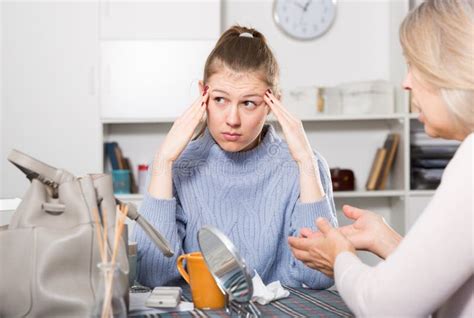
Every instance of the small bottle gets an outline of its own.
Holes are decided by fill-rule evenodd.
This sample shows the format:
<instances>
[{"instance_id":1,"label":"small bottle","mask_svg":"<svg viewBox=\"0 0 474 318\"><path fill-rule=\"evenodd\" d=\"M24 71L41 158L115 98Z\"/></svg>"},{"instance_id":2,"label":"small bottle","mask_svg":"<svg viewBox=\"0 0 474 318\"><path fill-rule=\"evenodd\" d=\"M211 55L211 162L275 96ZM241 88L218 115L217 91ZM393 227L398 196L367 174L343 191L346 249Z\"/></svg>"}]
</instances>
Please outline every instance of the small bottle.
<instances>
[{"instance_id":1,"label":"small bottle","mask_svg":"<svg viewBox=\"0 0 474 318\"><path fill-rule=\"evenodd\" d=\"M138 190L140 194L144 194L146 191L146 181L147 177L148 165L144 164L140 164L138 167Z\"/></svg>"}]
</instances>

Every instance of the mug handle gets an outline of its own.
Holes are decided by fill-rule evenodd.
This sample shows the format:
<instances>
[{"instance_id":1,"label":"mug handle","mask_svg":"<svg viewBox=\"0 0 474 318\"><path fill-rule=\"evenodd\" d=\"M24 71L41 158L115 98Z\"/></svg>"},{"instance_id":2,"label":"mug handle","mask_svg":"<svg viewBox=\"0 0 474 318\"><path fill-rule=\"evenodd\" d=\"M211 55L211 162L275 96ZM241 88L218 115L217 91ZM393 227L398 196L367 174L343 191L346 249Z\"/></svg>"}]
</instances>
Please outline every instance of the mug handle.
<instances>
[{"instance_id":1,"label":"mug handle","mask_svg":"<svg viewBox=\"0 0 474 318\"><path fill-rule=\"evenodd\" d=\"M188 284L190 284L189 275L184 268L183 262L187 259L187 255L185 253L184 255L180 255L177 260L177 268L182 277L183 277Z\"/></svg>"}]
</instances>

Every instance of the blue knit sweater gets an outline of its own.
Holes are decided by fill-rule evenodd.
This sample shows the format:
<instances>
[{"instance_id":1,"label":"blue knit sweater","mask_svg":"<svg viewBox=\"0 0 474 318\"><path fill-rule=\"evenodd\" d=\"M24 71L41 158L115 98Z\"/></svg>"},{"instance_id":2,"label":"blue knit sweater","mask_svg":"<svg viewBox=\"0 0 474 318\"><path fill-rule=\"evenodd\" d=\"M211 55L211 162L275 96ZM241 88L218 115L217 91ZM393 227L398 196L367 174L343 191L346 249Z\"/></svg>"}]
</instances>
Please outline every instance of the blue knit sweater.
<instances>
[{"instance_id":1,"label":"blue knit sweater","mask_svg":"<svg viewBox=\"0 0 474 318\"><path fill-rule=\"evenodd\" d=\"M138 255L139 267L138 282L148 286L155 286L176 284L180 276L176 268L176 260L178 255L199 250L197 239L197 232L203 225L213 225L225 233L235 245L246 262L251 272L254 268L266 284L278 280L289 286L300 286L304 284L311 288L322 289L330 287L334 281L321 273L309 268L293 257L286 238L291 235L298 235L298 230L302 227L314 228L315 219L320 216L329 219L333 225L337 225L328 166L323 158L316 153L319 170L326 196L318 202L306 203L299 203L300 186L299 181L299 170L289 151L288 146L276 133L272 126L264 126L265 135L261 143L255 148L249 151L233 153L222 150L207 130L202 137L190 143L173 166L173 186L174 198L170 200L156 199L146 193L141 208L141 214L169 240L175 252L175 257L165 258L140 228L135 231L135 238L138 244Z\"/></svg>"}]
</instances>

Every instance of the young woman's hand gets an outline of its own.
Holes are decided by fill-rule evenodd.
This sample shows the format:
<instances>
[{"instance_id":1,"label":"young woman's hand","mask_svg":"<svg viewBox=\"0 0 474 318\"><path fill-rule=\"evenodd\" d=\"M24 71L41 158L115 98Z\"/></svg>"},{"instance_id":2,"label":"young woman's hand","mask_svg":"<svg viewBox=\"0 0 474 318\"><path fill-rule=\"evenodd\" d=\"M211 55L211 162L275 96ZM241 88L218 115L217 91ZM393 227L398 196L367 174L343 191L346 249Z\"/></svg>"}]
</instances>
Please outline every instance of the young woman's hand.
<instances>
[{"instance_id":1,"label":"young woman's hand","mask_svg":"<svg viewBox=\"0 0 474 318\"><path fill-rule=\"evenodd\" d=\"M323 218L318 218L316 224L319 230L318 234L311 235L310 237L289 237L288 240L290 246L295 257L309 267L320 271L329 277L333 277L335 260L339 254L345 251L355 253L355 248L347 238L339 231L335 228L333 228L327 220Z\"/></svg>"},{"instance_id":2,"label":"young woman's hand","mask_svg":"<svg viewBox=\"0 0 474 318\"><path fill-rule=\"evenodd\" d=\"M314 155L310 144L308 140L301 121L286 110L277 98L272 94L270 90L267 90L264 96L264 100L269 106L275 115L282 128L283 132L291 154L293 158L297 163L302 164L313 160Z\"/></svg>"},{"instance_id":3,"label":"young woman's hand","mask_svg":"<svg viewBox=\"0 0 474 318\"><path fill-rule=\"evenodd\" d=\"M203 93L174 123L164 140L155 156L152 168L150 182L148 188L148 193L153 197L157 199L169 199L173 198L172 167L174 161L179 157L191 139L196 128L203 118L207 108L207 103L209 96L208 91L209 87L205 86Z\"/></svg>"},{"instance_id":4,"label":"young woman's hand","mask_svg":"<svg viewBox=\"0 0 474 318\"><path fill-rule=\"evenodd\" d=\"M207 85L204 89L203 94L197 99L194 102L179 118L177 118L164 140L159 149L156 156L158 160L166 162L174 162L180 155L190 141L194 133L196 128L202 120L207 108L207 103L209 96L208 91L209 87Z\"/></svg>"},{"instance_id":5,"label":"young woman's hand","mask_svg":"<svg viewBox=\"0 0 474 318\"><path fill-rule=\"evenodd\" d=\"M292 157L298 165L300 176L300 195L299 199L301 203L309 203L319 201L326 195L321 180L318 164L310 144L308 140L301 121L288 112L270 90L267 90L264 96L264 100L273 112L281 126Z\"/></svg>"},{"instance_id":6,"label":"young woman's hand","mask_svg":"<svg viewBox=\"0 0 474 318\"><path fill-rule=\"evenodd\" d=\"M359 209L348 205L343 205L343 211L344 215L355 222L352 224L340 227L339 231L343 234L350 240L357 250L365 250L373 253L384 259L393 252L401 241L402 237L387 224L383 217L371 211Z\"/></svg>"}]
</instances>

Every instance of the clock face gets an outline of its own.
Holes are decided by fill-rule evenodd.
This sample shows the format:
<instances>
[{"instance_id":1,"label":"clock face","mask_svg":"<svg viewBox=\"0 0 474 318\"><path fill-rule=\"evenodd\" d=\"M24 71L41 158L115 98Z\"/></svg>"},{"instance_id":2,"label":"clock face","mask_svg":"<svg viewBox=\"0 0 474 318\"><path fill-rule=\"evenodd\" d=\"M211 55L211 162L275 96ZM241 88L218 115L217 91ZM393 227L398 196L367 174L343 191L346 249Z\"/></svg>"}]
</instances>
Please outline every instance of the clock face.
<instances>
[{"instance_id":1,"label":"clock face","mask_svg":"<svg viewBox=\"0 0 474 318\"><path fill-rule=\"evenodd\" d=\"M274 18L276 23L287 35L300 40L308 40L316 38L324 34L331 27L336 15L336 0L275 0L274 5Z\"/></svg>"}]
</instances>

